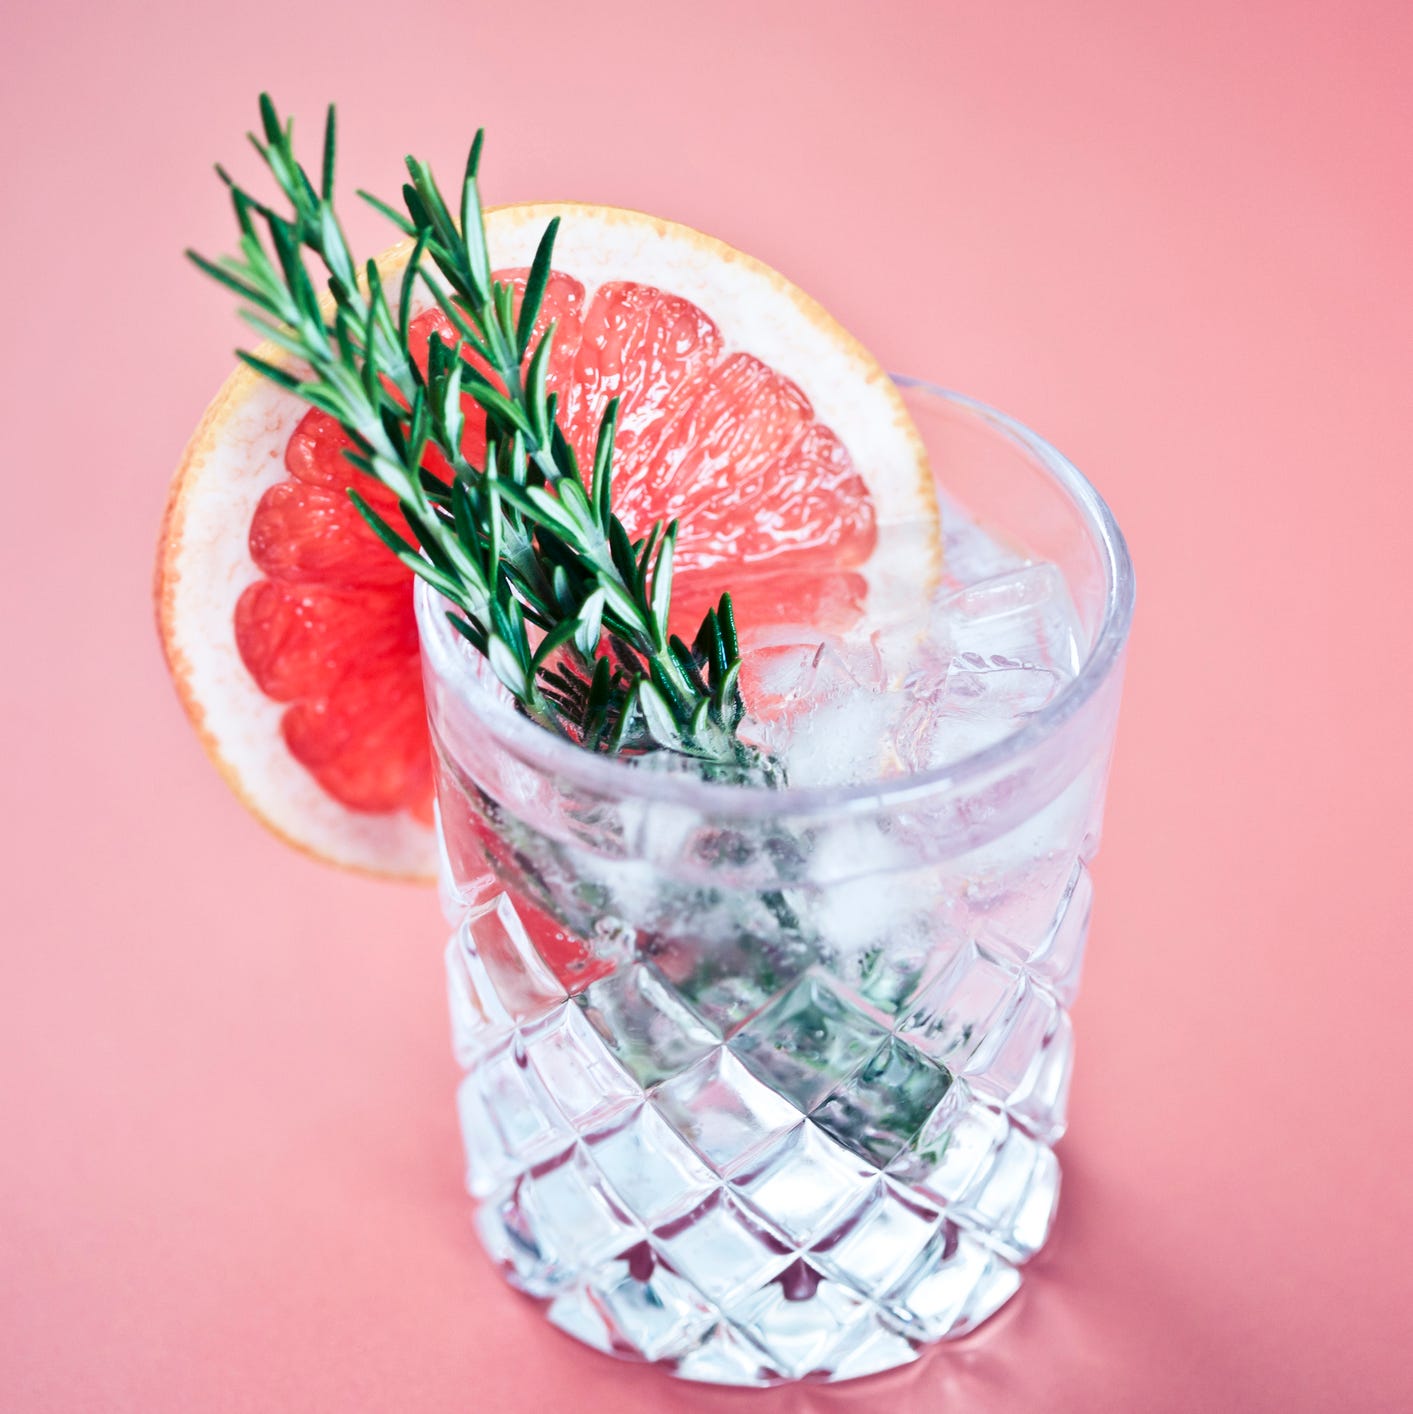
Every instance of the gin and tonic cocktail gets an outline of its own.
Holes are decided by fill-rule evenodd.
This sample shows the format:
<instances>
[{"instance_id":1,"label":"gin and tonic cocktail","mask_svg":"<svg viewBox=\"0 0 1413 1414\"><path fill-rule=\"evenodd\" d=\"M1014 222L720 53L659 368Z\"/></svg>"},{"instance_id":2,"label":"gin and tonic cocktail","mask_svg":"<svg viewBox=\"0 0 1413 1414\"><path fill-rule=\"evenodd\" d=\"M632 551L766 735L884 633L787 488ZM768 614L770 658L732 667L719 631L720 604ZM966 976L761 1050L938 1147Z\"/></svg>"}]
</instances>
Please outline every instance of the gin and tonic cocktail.
<instances>
[{"instance_id":1,"label":"gin and tonic cocktail","mask_svg":"<svg viewBox=\"0 0 1413 1414\"><path fill-rule=\"evenodd\" d=\"M785 786L715 785L666 755L631 760L591 755L529 724L423 586L418 608L436 760L451 1011L468 1176L482 1241L516 1287L541 1300L554 1324L609 1354L662 1363L688 1378L734 1384L859 1376L911 1361L923 1345L970 1331L1011 1298L1055 1217L1074 1043L1069 1011L1079 981L1134 583L1123 539L1102 500L1066 459L1011 419L964 398L899 379L937 478L946 543L934 582L864 597L853 622L755 622L742 634L747 737L782 764ZM916 526L882 526L869 573L885 583L890 563L917 565Z\"/></svg>"}]
</instances>

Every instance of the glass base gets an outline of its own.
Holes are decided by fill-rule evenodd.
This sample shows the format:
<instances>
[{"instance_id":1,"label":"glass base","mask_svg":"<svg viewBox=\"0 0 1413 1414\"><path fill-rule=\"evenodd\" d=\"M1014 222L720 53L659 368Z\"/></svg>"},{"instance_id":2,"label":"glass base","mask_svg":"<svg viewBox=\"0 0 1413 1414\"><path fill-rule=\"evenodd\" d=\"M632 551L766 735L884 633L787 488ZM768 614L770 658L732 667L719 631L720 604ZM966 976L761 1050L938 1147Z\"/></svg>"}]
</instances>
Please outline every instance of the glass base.
<instances>
[{"instance_id":1,"label":"glass base","mask_svg":"<svg viewBox=\"0 0 1413 1414\"><path fill-rule=\"evenodd\" d=\"M514 910L503 896L461 927L448 950L454 1041L467 1072L458 1101L481 1240L515 1287L545 1303L549 1320L588 1345L618 1357L661 1364L685 1379L744 1386L853 1378L908 1364L925 1344L965 1334L999 1309L1019 1287L1021 1266L1047 1238L1058 1196L1059 1168L1047 1139L1063 1125L1057 1115L1036 1134L1005 1105L878 1024L833 979L807 973L735 1026L722 1027L650 961L631 960L571 997L523 967Z\"/></svg>"},{"instance_id":2,"label":"glass base","mask_svg":"<svg viewBox=\"0 0 1413 1414\"><path fill-rule=\"evenodd\" d=\"M533 1218L515 1195L484 1204L477 1217L482 1241L516 1288L545 1302L549 1321L592 1348L621 1359L661 1364L679 1378L729 1386L762 1387L800 1380L835 1382L880 1373L913 1362L927 1344L968 1333L998 1310L1017 1291L1021 1276L1016 1266L948 1222L935 1224L904 1279L885 1298L871 1298L826 1258L789 1254L786 1267L765 1278L778 1265L779 1255L736 1269L743 1290L717 1304L663 1257L660 1245L645 1239L587 1271L560 1266L537 1242ZM678 1244L696 1245L724 1279L743 1255L723 1232L720 1206L685 1225ZM890 1199L880 1194L857 1219L857 1227L888 1228ZM871 1261L885 1262L898 1256L895 1247L869 1253Z\"/></svg>"}]
</instances>

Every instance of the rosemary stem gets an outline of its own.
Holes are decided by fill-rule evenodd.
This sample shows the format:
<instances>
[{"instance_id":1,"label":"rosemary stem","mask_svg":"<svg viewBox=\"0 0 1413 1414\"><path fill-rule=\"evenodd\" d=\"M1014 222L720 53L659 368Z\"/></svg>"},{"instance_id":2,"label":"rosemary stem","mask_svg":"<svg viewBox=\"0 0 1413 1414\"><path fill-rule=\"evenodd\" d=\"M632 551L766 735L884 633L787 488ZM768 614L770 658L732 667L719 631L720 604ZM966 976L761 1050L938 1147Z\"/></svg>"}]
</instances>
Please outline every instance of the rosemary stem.
<instances>
[{"instance_id":1,"label":"rosemary stem","mask_svg":"<svg viewBox=\"0 0 1413 1414\"><path fill-rule=\"evenodd\" d=\"M251 322L299 367L258 354L242 355L253 368L336 419L354 443L351 462L396 495L415 544L381 518L352 487L356 507L388 549L450 601L459 630L482 652L527 717L595 751L681 752L726 779L779 779L779 768L740 740L739 654L728 596L706 616L689 648L669 637L670 595L676 527L658 525L634 542L613 507L611 492L616 400L603 413L590 484L583 482L545 378L554 326L533 337L544 304L558 219L548 223L516 311L512 288L492 273L477 178L482 137L476 134L455 217L425 164L409 159L404 216L372 197L371 203L417 240L393 312L377 267L355 262L332 204L335 118L330 108L318 187L296 159L291 128L262 95L262 134L253 143L290 206L287 216L258 201L225 175L240 232L237 254L215 263L191 252L197 266L238 295ZM413 292L424 285L451 325L456 347L434 337L424 364L412 355ZM463 450L467 408L485 418L486 464L474 467ZM424 471L427 449L434 449L451 469L450 484ZM476 372L467 355L482 359L492 377Z\"/></svg>"}]
</instances>

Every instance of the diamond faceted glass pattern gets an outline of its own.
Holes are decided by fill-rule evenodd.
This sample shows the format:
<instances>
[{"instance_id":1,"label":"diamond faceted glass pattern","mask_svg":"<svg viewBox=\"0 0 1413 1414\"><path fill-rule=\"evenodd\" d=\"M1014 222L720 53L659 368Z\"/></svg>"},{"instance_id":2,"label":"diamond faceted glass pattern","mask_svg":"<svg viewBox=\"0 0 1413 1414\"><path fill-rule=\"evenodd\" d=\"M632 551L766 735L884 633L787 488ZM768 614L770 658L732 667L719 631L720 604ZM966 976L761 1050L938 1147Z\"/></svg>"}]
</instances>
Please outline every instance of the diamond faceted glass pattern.
<instances>
[{"instance_id":1,"label":"diamond faceted glass pattern","mask_svg":"<svg viewBox=\"0 0 1413 1414\"><path fill-rule=\"evenodd\" d=\"M727 1047L721 1045L680 1075L658 1087L652 1099L665 1119L688 1141L719 1175L739 1170L749 1158L762 1152L802 1119L800 1111L749 1072Z\"/></svg>"},{"instance_id":2,"label":"diamond faceted glass pattern","mask_svg":"<svg viewBox=\"0 0 1413 1414\"><path fill-rule=\"evenodd\" d=\"M844 1379L914 1359L915 1344L969 1331L1015 1292L1019 1265L1043 1244L1053 1218L1060 1171L1047 1145L1061 1132L1071 1053L1070 1021L1040 974L1069 919L1087 916L1088 875L1081 867L1034 968L1020 967L982 943L952 941L892 1033L856 985L811 968L769 997L753 986L729 1041L665 975L671 959L633 961L572 999L548 976L503 899L448 949L454 1038L469 1072L459 1092L472 1192L487 1199L477 1219L486 1246L519 1288L551 1302L550 1319L599 1350L670 1362L686 1377L758 1385L811 1374Z\"/></svg>"},{"instance_id":3,"label":"diamond faceted glass pattern","mask_svg":"<svg viewBox=\"0 0 1413 1414\"><path fill-rule=\"evenodd\" d=\"M849 1342L855 1323L870 1318L871 1306L846 1284L833 1281L800 1257L795 1259L778 1277L730 1304L725 1311L729 1318L769 1355L777 1370L792 1379L816 1372L832 1373L834 1351Z\"/></svg>"},{"instance_id":4,"label":"diamond faceted glass pattern","mask_svg":"<svg viewBox=\"0 0 1413 1414\"><path fill-rule=\"evenodd\" d=\"M543 1021L522 1031L522 1043L532 1070L560 1113L578 1130L605 1119L610 1115L642 1099L640 1087L624 1071L600 1035L577 1006L564 1004Z\"/></svg>"},{"instance_id":5,"label":"diamond faceted glass pattern","mask_svg":"<svg viewBox=\"0 0 1413 1414\"><path fill-rule=\"evenodd\" d=\"M793 1242L804 1246L829 1227L868 1190L873 1168L823 1134L813 1122L806 1120L788 1133L781 1143L751 1164L750 1168L733 1179L733 1188L752 1209L767 1216L771 1223Z\"/></svg>"},{"instance_id":6,"label":"diamond faceted glass pattern","mask_svg":"<svg viewBox=\"0 0 1413 1414\"><path fill-rule=\"evenodd\" d=\"M481 1093L479 1078L474 1072L463 1078L457 1093L457 1106L466 1164L465 1180L468 1191L475 1197L484 1198L522 1170L523 1166L506 1148L492 1122Z\"/></svg>"},{"instance_id":7,"label":"diamond faceted glass pattern","mask_svg":"<svg viewBox=\"0 0 1413 1414\"><path fill-rule=\"evenodd\" d=\"M993 1256L981 1278L974 1286L962 1317L954 1328L954 1334L961 1335L970 1332L994 1314L1014 1296L1021 1283L1021 1273L1011 1264L999 1256Z\"/></svg>"},{"instance_id":8,"label":"diamond faceted glass pattern","mask_svg":"<svg viewBox=\"0 0 1413 1414\"><path fill-rule=\"evenodd\" d=\"M1063 1132L1071 1057L1072 1030L1066 1014L1049 991L1023 969L968 942L922 992L902 1031L908 1040L952 1066L976 1092L1006 1107L1035 1133L1053 1143Z\"/></svg>"},{"instance_id":9,"label":"diamond faceted glass pattern","mask_svg":"<svg viewBox=\"0 0 1413 1414\"><path fill-rule=\"evenodd\" d=\"M1020 1275L1008 1261L968 1234L947 1222L936 1232L909 1272L883 1302L913 1339L932 1341L967 1331L995 1312L1018 1288Z\"/></svg>"},{"instance_id":10,"label":"diamond faceted glass pattern","mask_svg":"<svg viewBox=\"0 0 1413 1414\"><path fill-rule=\"evenodd\" d=\"M473 1068L464 1079L459 1090L459 1109L468 1162L468 1185L474 1195L484 1195L508 1177L570 1145L574 1136L556 1109L528 1071L520 1039L512 1038Z\"/></svg>"},{"instance_id":11,"label":"diamond faceted glass pattern","mask_svg":"<svg viewBox=\"0 0 1413 1414\"><path fill-rule=\"evenodd\" d=\"M911 1342L876 1318L854 1324L848 1337L833 1353L833 1378L840 1381L853 1379L893 1369L917 1360L919 1352Z\"/></svg>"},{"instance_id":12,"label":"diamond faceted glass pattern","mask_svg":"<svg viewBox=\"0 0 1413 1414\"><path fill-rule=\"evenodd\" d=\"M811 1115L823 1131L850 1150L871 1160L879 1168L885 1167L922 1134L937 1108L945 1102L953 1085L952 1071L899 1037L889 1036L876 1052L847 1080L835 1088Z\"/></svg>"},{"instance_id":13,"label":"diamond faceted glass pattern","mask_svg":"<svg viewBox=\"0 0 1413 1414\"><path fill-rule=\"evenodd\" d=\"M971 1103L955 1118L936 1163L928 1173L915 1181L915 1186L924 1194L933 1197L944 1206L961 1202L964 1196L974 1191L988 1173L996 1155L1010 1132L1010 1124L1004 1112L979 1103Z\"/></svg>"},{"instance_id":14,"label":"diamond faceted glass pattern","mask_svg":"<svg viewBox=\"0 0 1413 1414\"><path fill-rule=\"evenodd\" d=\"M783 1377L770 1363L766 1355L725 1322L721 1322L700 1343L677 1362L676 1373L686 1379L703 1383L745 1387L762 1387L778 1383Z\"/></svg>"},{"instance_id":15,"label":"diamond faceted glass pattern","mask_svg":"<svg viewBox=\"0 0 1413 1414\"><path fill-rule=\"evenodd\" d=\"M748 1022L729 1042L732 1050L754 1074L793 1102L801 1111L809 1112L887 1041L888 1030L838 993L824 978L807 974Z\"/></svg>"},{"instance_id":16,"label":"diamond faceted glass pattern","mask_svg":"<svg viewBox=\"0 0 1413 1414\"><path fill-rule=\"evenodd\" d=\"M911 1011L913 1001L935 973L941 961L951 956L961 941L938 921L942 903L935 880L914 875L898 885L909 896L907 913L890 927L886 945L869 946L850 956L839 958L834 965L845 991L851 993L895 1030Z\"/></svg>"},{"instance_id":17,"label":"diamond faceted glass pattern","mask_svg":"<svg viewBox=\"0 0 1413 1414\"><path fill-rule=\"evenodd\" d=\"M546 1316L552 1324L592 1348L606 1354L615 1353L612 1333L608 1319L587 1288L579 1284L557 1294L546 1309Z\"/></svg>"},{"instance_id":18,"label":"diamond faceted glass pattern","mask_svg":"<svg viewBox=\"0 0 1413 1414\"><path fill-rule=\"evenodd\" d=\"M595 1274L587 1289L591 1301L607 1320L610 1337L615 1348L628 1348L648 1361L675 1358L693 1348L717 1319L716 1311L704 1301L694 1287L659 1260L645 1241Z\"/></svg>"},{"instance_id":19,"label":"diamond faceted glass pattern","mask_svg":"<svg viewBox=\"0 0 1413 1414\"><path fill-rule=\"evenodd\" d=\"M646 1089L680 1073L719 1043L720 1037L698 1017L652 964L638 961L591 985L575 999L593 1028L621 1065Z\"/></svg>"},{"instance_id":20,"label":"diamond faceted glass pattern","mask_svg":"<svg viewBox=\"0 0 1413 1414\"><path fill-rule=\"evenodd\" d=\"M1052 1021L1051 1028L1023 1082L1012 1094L1008 1109L1021 1124L1046 1144L1055 1144L1065 1131L1068 1094L1073 1061L1073 1028L1067 1013L1057 1008Z\"/></svg>"},{"instance_id":21,"label":"diamond faceted glass pattern","mask_svg":"<svg viewBox=\"0 0 1413 1414\"><path fill-rule=\"evenodd\" d=\"M1021 965L1029 965L1044 946L1054 919L1067 893L1074 857L1073 852L1052 860L1031 863L1024 876L1005 880L998 889L999 899L976 914L972 934L993 953Z\"/></svg>"},{"instance_id":22,"label":"diamond faceted glass pattern","mask_svg":"<svg viewBox=\"0 0 1413 1414\"><path fill-rule=\"evenodd\" d=\"M623 1251L637 1241L637 1229L631 1217L619 1209L594 1167L577 1148L533 1169L520 1180L518 1201L527 1216L541 1252L551 1260L571 1268L591 1266Z\"/></svg>"},{"instance_id":23,"label":"diamond faceted glass pattern","mask_svg":"<svg viewBox=\"0 0 1413 1414\"><path fill-rule=\"evenodd\" d=\"M483 1203L476 1215L477 1229L487 1253L501 1266L513 1285L530 1295L544 1299L563 1289L571 1281L572 1273L542 1249L532 1219L519 1203L520 1184Z\"/></svg>"},{"instance_id":24,"label":"diamond faceted glass pattern","mask_svg":"<svg viewBox=\"0 0 1413 1414\"><path fill-rule=\"evenodd\" d=\"M491 987L504 1011L515 1020L537 1018L565 1000L567 993L538 952L520 920L508 895L502 893L481 913L468 915L466 927Z\"/></svg>"},{"instance_id":25,"label":"diamond faceted glass pattern","mask_svg":"<svg viewBox=\"0 0 1413 1414\"><path fill-rule=\"evenodd\" d=\"M458 930L448 944L445 955L453 1054L463 1070L472 1066L486 1050L509 1032L511 1021L497 1000L474 949L469 944L465 930Z\"/></svg>"},{"instance_id":26,"label":"diamond faceted glass pattern","mask_svg":"<svg viewBox=\"0 0 1413 1414\"><path fill-rule=\"evenodd\" d=\"M961 1069L974 1091L995 1100L1009 1109L1032 1090L1037 1073L1043 1062L1043 1048L1057 1030L1059 1009L1052 996L1028 978L1022 982L1005 1014L996 1021Z\"/></svg>"},{"instance_id":27,"label":"diamond faceted glass pattern","mask_svg":"<svg viewBox=\"0 0 1413 1414\"><path fill-rule=\"evenodd\" d=\"M898 1155L885 1166L889 1176L905 1186L912 1186L932 1172L950 1144L952 1131L960 1116L965 1113L974 1099L965 1080L955 1076L943 1102L935 1108L922 1129Z\"/></svg>"},{"instance_id":28,"label":"diamond faceted glass pattern","mask_svg":"<svg viewBox=\"0 0 1413 1414\"><path fill-rule=\"evenodd\" d=\"M1013 1009L1024 984L1023 973L1015 966L966 941L943 969L920 993L901 1033L922 1050L958 1069L968 1069L973 1057L985 1049L996 1024Z\"/></svg>"},{"instance_id":29,"label":"diamond faceted glass pattern","mask_svg":"<svg viewBox=\"0 0 1413 1414\"><path fill-rule=\"evenodd\" d=\"M949 1211L949 1215L1014 1261L1025 1261L1039 1250L1048 1235L1058 1201L1060 1170L1052 1150L1011 1126L988 1168Z\"/></svg>"},{"instance_id":30,"label":"diamond faceted glass pattern","mask_svg":"<svg viewBox=\"0 0 1413 1414\"><path fill-rule=\"evenodd\" d=\"M617 1115L607 1127L586 1137L585 1153L610 1186L625 1210L649 1226L656 1225L695 1207L720 1183L712 1171L651 1105L643 1104L626 1114Z\"/></svg>"},{"instance_id":31,"label":"diamond faceted glass pattern","mask_svg":"<svg viewBox=\"0 0 1413 1414\"><path fill-rule=\"evenodd\" d=\"M1048 1235L1058 1197L1060 1174L1058 1162L1050 1148L1018 1128L1004 1111L978 1102L969 1106L954 1123L945 1152L932 1172L916 1184L920 1192L943 1205L947 1217L1014 1261L1025 1261L1039 1249Z\"/></svg>"},{"instance_id":32,"label":"diamond faceted glass pattern","mask_svg":"<svg viewBox=\"0 0 1413 1414\"><path fill-rule=\"evenodd\" d=\"M1093 900L1093 881L1083 860L1078 859L1048 937L1031 964L1031 971L1046 983L1063 1006L1070 1006L1077 994Z\"/></svg>"},{"instance_id":33,"label":"diamond faceted glass pattern","mask_svg":"<svg viewBox=\"0 0 1413 1414\"><path fill-rule=\"evenodd\" d=\"M774 1278L791 1263L794 1254L784 1242L763 1228L749 1211L728 1192L717 1190L695 1209L654 1232L651 1243L664 1258L710 1300L721 1306Z\"/></svg>"},{"instance_id":34,"label":"diamond faceted glass pattern","mask_svg":"<svg viewBox=\"0 0 1413 1414\"><path fill-rule=\"evenodd\" d=\"M661 968L679 995L721 1036L728 1037L820 960L818 944L807 939L786 940L779 925L778 910L790 904L777 893L773 895L774 911L763 905L762 936L756 936L738 922L730 935L712 939L709 944L684 957L665 955L660 960Z\"/></svg>"},{"instance_id":35,"label":"diamond faceted glass pattern","mask_svg":"<svg viewBox=\"0 0 1413 1414\"><path fill-rule=\"evenodd\" d=\"M942 1222L939 1211L883 1178L874 1184L866 1200L842 1224L811 1251L811 1258L825 1271L865 1293L886 1290L910 1268Z\"/></svg>"},{"instance_id":36,"label":"diamond faceted glass pattern","mask_svg":"<svg viewBox=\"0 0 1413 1414\"><path fill-rule=\"evenodd\" d=\"M1002 1015L988 1028L962 1068L979 1089L989 1090L1001 1098L1009 1096L1022 1084L1050 1028L1057 1008L1053 997L1028 978L1023 978Z\"/></svg>"}]
</instances>

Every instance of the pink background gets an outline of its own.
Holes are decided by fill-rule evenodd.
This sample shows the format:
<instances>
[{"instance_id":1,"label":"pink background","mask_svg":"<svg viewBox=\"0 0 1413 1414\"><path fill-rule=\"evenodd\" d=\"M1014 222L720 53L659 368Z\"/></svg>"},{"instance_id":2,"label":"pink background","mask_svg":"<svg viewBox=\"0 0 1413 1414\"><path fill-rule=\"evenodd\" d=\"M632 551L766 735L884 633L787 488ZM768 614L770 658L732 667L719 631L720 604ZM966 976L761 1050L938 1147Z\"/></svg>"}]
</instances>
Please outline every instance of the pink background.
<instances>
[{"instance_id":1,"label":"pink background","mask_svg":"<svg viewBox=\"0 0 1413 1414\"><path fill-rule=\"evenodd\" d=\"M1388 1410L1412 1406L1413 951L1409 938L1410 487L1413 11L1398 3L969 4L713 5L247 1L236 6L49 0L3 19L5 508L4 537L5 920L0 1005L0 1406L28 1410L1029 1410ZM567 196L650 208L711 230L775 263L834 308L885 360L1012 410L1070 453L1116 507L1140 566L1140 603L1085 992L1062 1217L1021 1301L983 1333L905 1373L847 1388L750 1396L695 1390L582 1351L505 1290L471 1241L460 1175L433 897L311 866L258 830L206 765L164 678L149 614L150 555L166 478L239 336L227 300L182 266L180 247L224 248L231 225L208 165L216 157L253 171L241 142L263 84L311 125L328 96L344 104L345 179L392 193L409 146L452 172L476 123L490 127L487 186L493 200Z\"/></svg>"}]
</instances>

